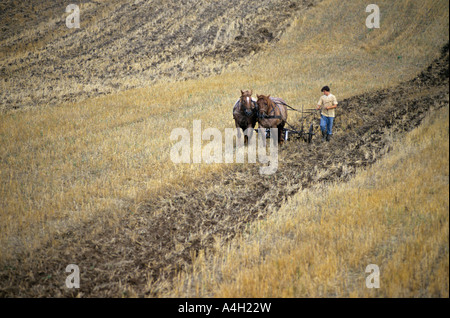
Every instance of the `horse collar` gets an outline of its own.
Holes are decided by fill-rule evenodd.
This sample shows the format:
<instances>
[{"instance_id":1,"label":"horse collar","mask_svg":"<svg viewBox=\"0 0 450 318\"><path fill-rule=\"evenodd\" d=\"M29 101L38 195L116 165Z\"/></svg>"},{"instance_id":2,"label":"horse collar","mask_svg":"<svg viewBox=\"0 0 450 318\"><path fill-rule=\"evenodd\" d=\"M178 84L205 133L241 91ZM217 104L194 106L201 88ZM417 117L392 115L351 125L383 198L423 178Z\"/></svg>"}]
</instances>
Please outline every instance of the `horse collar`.
<instances>
[{"instance_id":1,"label":"horse collar","mask_svg":"<svg viewBox=\"0 0 450 318\"><path fill-rule=\"evenodd\" d=\"M277 116L271 116L269 115L275 112L275 106L272 106L272 111L267 115L264 113L260 113L258 109L258 118L263 119L282 119L282 117L281 115ZM281 110L278 104L272 101L272 103L276 105L280 111L280 115L281 114Z\"/></svg>"}]
</instances>

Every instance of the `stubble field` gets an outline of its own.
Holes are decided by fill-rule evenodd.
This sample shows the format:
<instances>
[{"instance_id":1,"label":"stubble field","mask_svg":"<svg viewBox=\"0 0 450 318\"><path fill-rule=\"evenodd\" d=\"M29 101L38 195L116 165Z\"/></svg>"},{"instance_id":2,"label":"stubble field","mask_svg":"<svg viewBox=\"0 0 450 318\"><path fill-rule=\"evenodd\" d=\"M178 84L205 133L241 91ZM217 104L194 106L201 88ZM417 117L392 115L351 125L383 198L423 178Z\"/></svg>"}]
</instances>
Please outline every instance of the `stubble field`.
<instances>
[{"instance_id":1,"label":"stubble field","mask_svg":"<svg viewBox=\"0 0 450 318\"><path fill-rule=\"evenodd\" d=\"M369 31L364 24L366 15L363 2L344 2L328 0L320 2L290 1L237 2L232 6L219 1L193 2L88 2L81 4L83 21L80 30L66 30L64 23L64 6L36 3L26 7L2 3L1 73L2 79L2 112L0 133L1 183L1 251L0 294L4 296L108 297L211 296L226 275L217 272L215 255L220 255L257 221L273 217L295 195L307 189L326 189L330 182L345 183L390 152L396 140L420 125L429 112L444 112L448 107L448 43L448 9L447 2L380 1L383 28ZM314 106L323 84L329 84L340 101L333 142L325 145L316 139L311 146L296 140L281 147L279 169L274 176L261 177L258 165L176 165L170 162L170 130L179 127L192 128L192 120L201 119L203 127L232 128L231 110L241 88L251 88L256 92L282 97L295 107ZM294 296L340 296L344 285L350 292L354 285L341 283L350 277L336 278L341 289L327 282L326 267L309 272L318 283L297 293L285 293L268 285L269 290L279 291L271 297ZM392 288L381 296L440 296L448 294L448 263L428 263L421 267L425 274L438 265L447 283L436 280L432 288L421 294L417 288L410 293ZM82 288L73 291L64 286L67 264L78 264L81 270ZM247 284L251 289L234 291L228 286L217 295L252 296L251 287L258 284ZM425 255L411 253L405 262L423 261ZM444 235L438 260L449 254ZM299 116L291 111L289 122L298 126ZM274 246L284 246L283 238L269 238ZM355 242L355 263L363 260L356 251L364 246ZM335 229L340 219L333 219L326 229ZM237 276L226 280L243 287ZM39 25L24 31L19 26ZM367 296L362 289L351 294ZM56 12L54 22L44 24ZM449 222L445 213L441 222ZM243 277L252 277L243 270Z\"/></svg>"}]
</instances>

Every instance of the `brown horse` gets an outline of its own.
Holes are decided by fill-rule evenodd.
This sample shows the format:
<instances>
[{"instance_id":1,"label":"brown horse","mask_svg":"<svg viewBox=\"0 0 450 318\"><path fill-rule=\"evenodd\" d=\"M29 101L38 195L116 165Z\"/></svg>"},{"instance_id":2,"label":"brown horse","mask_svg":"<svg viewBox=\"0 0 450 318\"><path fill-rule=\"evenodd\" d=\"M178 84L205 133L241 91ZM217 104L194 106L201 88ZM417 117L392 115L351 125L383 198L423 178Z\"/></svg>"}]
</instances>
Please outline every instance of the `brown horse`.
<instances>
[{"instance_id":1,"label":"brown horse","mask_svg":"<svg viewBox=\"0 0 450 318\"><path fill-rule=\"evenodd\" d=\"M287 112L286 103L280 98L276 98L268 96L261 95L257 95L258 99L257 101L258 109L258 119L259 127L264 128L278 128L278 138L279 144L283 144L283 131L285 124L287 120Z\"/></svg>"},{"instance_id":2,"label":"brown horse","mask_svg":"<svg viewBox=\"0 0 450 318\"><path fill-rule=\"evenodd\" d=\"M233 117L235 121L236 128L240 128L245 132L247 129L252 128L247 133L251 136L252 133L257 121L257 107L256 100L251 97L253 91L249 90L241 91L241 97L236 103L233 109ZM244 138L246 144L248 141L248 137L246 134ZM240 138L242 133L238 129L238 138Z\"/></svg>"}]
</instances>

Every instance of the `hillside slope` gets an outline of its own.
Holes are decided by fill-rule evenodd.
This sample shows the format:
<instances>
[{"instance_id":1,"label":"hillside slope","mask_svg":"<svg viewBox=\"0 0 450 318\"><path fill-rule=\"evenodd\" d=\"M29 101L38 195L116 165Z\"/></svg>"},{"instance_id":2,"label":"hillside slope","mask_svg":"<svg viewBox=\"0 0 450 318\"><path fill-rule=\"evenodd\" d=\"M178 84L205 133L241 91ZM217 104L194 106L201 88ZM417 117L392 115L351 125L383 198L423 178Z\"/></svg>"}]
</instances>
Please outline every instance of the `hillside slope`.
<instances>
[{"instance_id":1,"label":"hillside slope","mask_svg":"<svg viewBox=\"0 0 450 318\"><path fill-rule=\"evenodd\" d=\"M234 298L309 297L449 297L449 110L449 52L447 44L440 57L417 77L394 88L353 97L346 100L341 110L356 118L354 122L340 116L338 120L353 126L352 130L339 126L339 139L331 145L331 152L320 146L284 156L285 171L290 173L274 187L280 194L297 184L289 185L290 180L302 181L299 192L291 196L263 220L252 223L233 241L215 249L214 254L206 252L195 258L188 272L177 279L174 288L167 294L172 297L230 297ZM365 270L369 264L378 265L380 272L380 289L366 289L366 279L369 275ZM357 109L364 110L360 116L355 115ZM273 205L277 200L272 196L270 201Z\"/></svg>"},{"instance_id":2,"label":"hillside slope","mask_svg":"<svg viewBox=\"0 0 450 318\"><path fill-rule=\"evenodd\" d=\"M241 63L242 59L262 49L267 42L277 41L294 16L300 11L314 4L316 0L270 1L266 0L198 1L179 0L133 1L118 0L110 1L85 1L80 6L80 29L67 29L64 19L70 14L65 12L65 4L60 1L32 1L24 2L4 1L0 4L0 27L2 31L0 38L0 110L30 106L54 105L66 101L72 101L131 88L147 86L157 81L182 79L207 76L221 71L231 63Z\"/></svg>"},{"instance_id":3,"label":"hillside slope","mask_svg":"<svg viewBox=\"0 0 450 318\"><path fill-rule=\"evenodd\" d=\"M5 91L17 94L17 108L0 113L0 292L1 296L118 296L129 295L156 296L170 294L173 278L191 267L193 258L205 252L211 253L243 231L252 222L276 212L283 203L303 188L314 187L328 181L348 181L358 168L367 168L389 151L393 140L420 124L428 111L442 109L448 102L448 54L426 71L448 40L448 1L377 1L382 11L381 28L373 31L365 26L365 1L324 0L286 20L288 26L279 39L261 45L263 49L241 60L242 65L231 64L219 74L182 81L164 81L143 87L95 97L72 103L56 102L68 94L85 94L82 87L64 84L55 96L56 105L23 108L22 98L29 99L46 86L46 76L41 84L36 78L3 82ZM293 141L281 148L279 171L271 178L261 178L256 165L173 164L170 159L171 140L170 133L174 128L185 128L191 132L193 120L201 120L203 128L213 127L222 131L234 126L231 111L241 89L250 88L256 93L282 97L293 107L313 107L320 94L320 87L329 84L340 103L336 125L336 136L328 147L316 141L310 146ZM66 290L64 269L69 263L78 264L82 270L83 286L79 291ZM7 61L31 54L60 36L49 32L46 39L2 57ZM107 24L110 15L130 7L117 0L110 6L102 2L86 2L83 13L103 3L105 16L97 19ZM21 38L16 47L28 41L15 31L11 21L19 18L2 9L2 22L11 19L2 46L15 42L14 33ZM119 64L112 64L93 65L92 74L114 77L108 68L118 69L117 81L128 81ZM127 57L126 45L118 39L103 46L107 58L119 52ZM86 35L87 27L95 27L95 23L70 35L59 34L75 46L72 37ZM216 67L215 60L205 56L199 63L207 68ZM299 126L298 114L290 112L289 123ZM93 84L107 87L111 83L104 79ZM90 33L89 41L95 42L98 29ZM138 29L127 16L123 24ZM40 72L39 66L26 61L35 72ZM49 9L50 15L60 11L55 1L55 10ZM200 8L188 19L193 19L202 12ZM28 32L31 40L36 36L34 29ZM63 18L58 17L55 23L63 24ZM64 48L64 41L55 40ZM325 42L332 49L323 49ZM60 53L70 55L61 48Z\"/></svg>"},{"instance_id":4,"label":"hillside slope","mask_svg":"<svg viewBox=\"0 0 450 318\"><path fill-rule=\"evenodd\" d=\"M368 167L389 151L394 140L418 126L430 111L443 113L449 106L449 50L448 45L442 50L442 56L417 77L394 88L353 97L343 101L341 116L336 119L343 123L336 126L336 134L340 137L328 145L318 142L307 147L300 142L292 142L283 149L280 160L280 170L275 176L261 177L257 171L259 167L243 165L217 173L211 173L209 177L196 182L195 189L184 189L178 192L167 190L164 198L151 198L136 211L118 218L113 217L105 221L97 219L59 235L46 245L17 262L9 262L0 273L0 296L85 296L89 297L148 296L174 295L172 282L181 270L188 270L199 254L220 252L220 246L242 232L249 223L266 217L277 210L290 197L301 190L319 186L329 182L344 182L349 180L359 168ZM75 292L66 288L60 283L64 281L63 265L66 261L83 267L83 289ZM206 296L202 294L192 295L193 290L209 290L205 285L205 279L195 271L192 277L188 277L189 284L184 282L176 290L177 296ZM238 290L232 297L250 296ZM256 295L278 297L283 294L270 294ZM200 272L210 277L208 272L203 268Z\"/></svg>"}]
</instances>

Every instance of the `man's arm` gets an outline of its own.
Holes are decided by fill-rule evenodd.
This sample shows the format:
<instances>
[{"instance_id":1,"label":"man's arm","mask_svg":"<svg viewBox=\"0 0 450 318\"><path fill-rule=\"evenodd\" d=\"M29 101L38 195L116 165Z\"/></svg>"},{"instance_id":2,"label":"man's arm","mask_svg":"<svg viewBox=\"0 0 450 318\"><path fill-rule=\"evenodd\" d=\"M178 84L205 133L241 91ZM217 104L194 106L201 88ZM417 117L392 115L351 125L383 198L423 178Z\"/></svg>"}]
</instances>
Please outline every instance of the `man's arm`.
<instances>
[{"instance_id":1,"label":"man's arm","mask_svg":"<svg viewBox=\"0 0 450 318\"><path fill-rule=\"evenodd\" d=\"M322 102L323 104L322 100L322 96L317 104L316 110L319 110L322 106Z\"/></svg>"}]
</instances>

